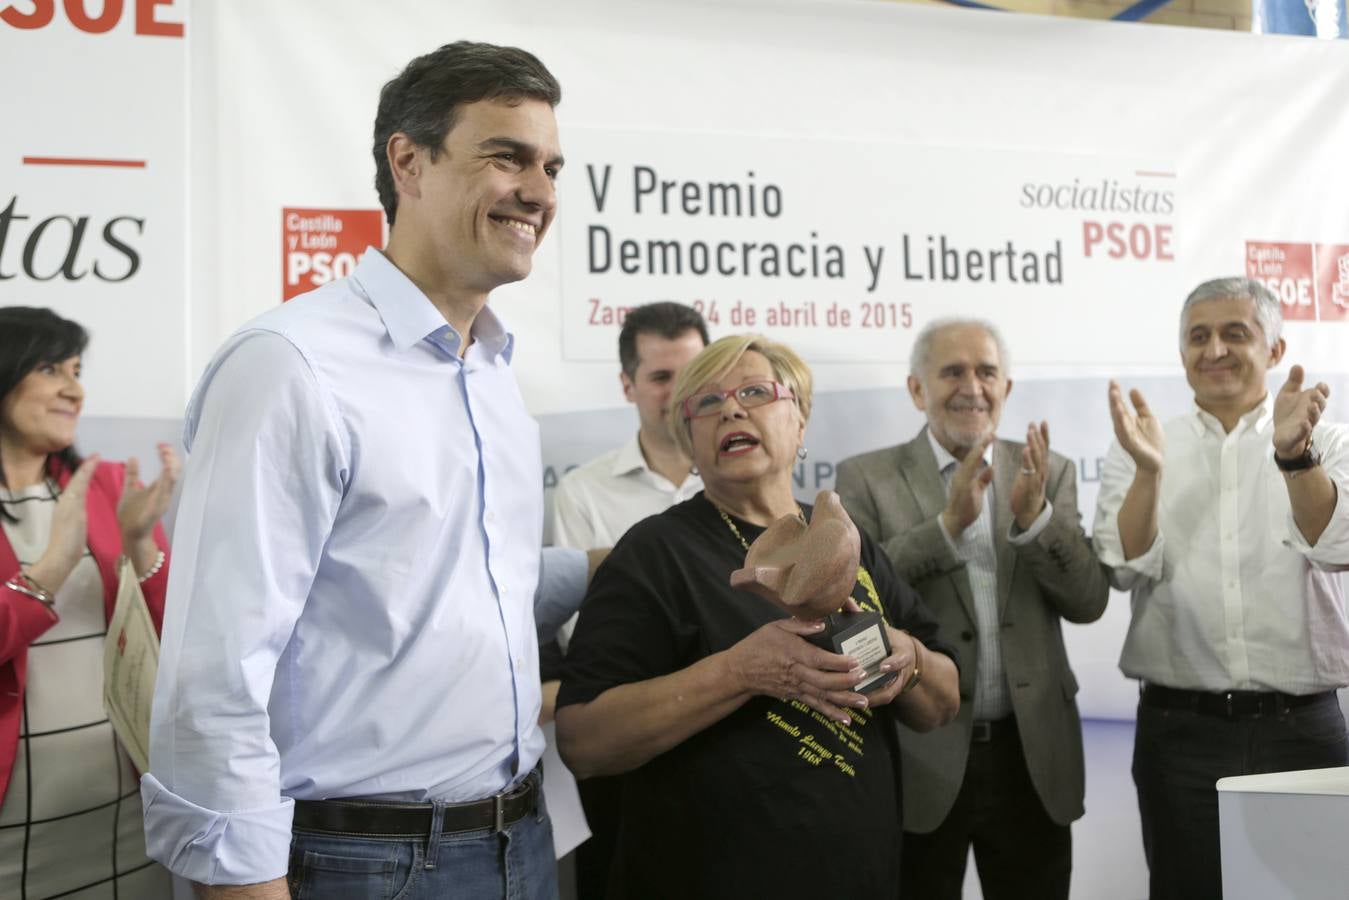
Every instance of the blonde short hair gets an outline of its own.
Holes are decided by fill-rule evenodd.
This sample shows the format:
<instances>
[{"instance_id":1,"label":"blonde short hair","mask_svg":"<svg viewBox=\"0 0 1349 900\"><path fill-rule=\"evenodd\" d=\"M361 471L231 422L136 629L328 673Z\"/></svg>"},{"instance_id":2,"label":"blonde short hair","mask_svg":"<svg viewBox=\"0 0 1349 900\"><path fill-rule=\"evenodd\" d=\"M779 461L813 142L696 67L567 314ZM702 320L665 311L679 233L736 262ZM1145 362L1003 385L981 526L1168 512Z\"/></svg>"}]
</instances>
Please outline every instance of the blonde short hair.
<instances>
[{"instance_id":1,"label":"blonde short hair","mask_svg":"<svg viewBox=\"0 0 1349 900\"><path fill-rule=\"evenodd\" d=\"M695 394L703 385L718 378L735 366L745 353L752 350L764 356L770 364L775 379L792 391L803 422L808 421L812 404L813 376L808 366L795 352L785 345L758 334L750 333L723 337L708 345L682 369L675 382L667 419L670 433L684 454L691 459L693 455L690 424L684 415L684 401Z\"/></svg>"}]
</instances>

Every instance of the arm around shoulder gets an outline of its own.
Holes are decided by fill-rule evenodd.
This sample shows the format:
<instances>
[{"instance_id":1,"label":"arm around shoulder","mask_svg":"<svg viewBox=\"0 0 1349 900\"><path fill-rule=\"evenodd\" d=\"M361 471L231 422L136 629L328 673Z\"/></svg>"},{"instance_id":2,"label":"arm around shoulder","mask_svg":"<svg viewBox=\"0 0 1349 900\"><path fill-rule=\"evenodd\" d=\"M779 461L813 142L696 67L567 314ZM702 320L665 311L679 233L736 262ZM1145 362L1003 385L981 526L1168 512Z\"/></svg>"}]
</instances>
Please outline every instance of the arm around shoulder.
<instances>
[{"instance_id":1,"label":"arm around shoulder","mask_svg":"<svg viewBox=\"0 0 1349 900\"><path fill-rule=\"evenodd\" d=\"M537 638L541 646L553 639L559 628L579 610L593 569L590 565L590 553L568 547L544 547L541 553L539 579L534 598L534 608Z\"/></svg>"}]
</instances>

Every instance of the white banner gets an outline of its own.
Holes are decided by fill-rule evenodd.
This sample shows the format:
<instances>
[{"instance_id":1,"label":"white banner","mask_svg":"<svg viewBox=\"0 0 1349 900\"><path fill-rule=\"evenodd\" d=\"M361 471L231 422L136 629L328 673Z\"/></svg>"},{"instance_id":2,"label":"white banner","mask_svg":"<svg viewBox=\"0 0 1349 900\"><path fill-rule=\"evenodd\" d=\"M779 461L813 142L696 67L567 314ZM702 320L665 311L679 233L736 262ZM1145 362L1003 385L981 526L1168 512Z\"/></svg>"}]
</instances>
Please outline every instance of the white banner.
<instances>
[{"instance_id":1,"label":"white banner","mask_svg":"<svg viewBox=\"0 0 1349 900\"><path fill-rule=\"evenodd\" d=\"M187 251L186 217L187 97L183 2L83 3L36 0L15 4L0 0L0 80L4 85L4 125L0 130L0 305L48 306L84 325L92 334L84 368L90 383L85 410L95 416L180 417L190 368L185 340Z\"/></svg>"},{"instance_id":2,"label":"white banner","mask_svg":"<svg viewBox=\"0 0 1349 900\"><path fill-rule=\"evenodd\" d=\"M727 134L620 131L574 127L565 134L570 169L561 183L561 284L564 360L613 361L617 325L627 307L669 298L698 307L718 331L765 331L789 342L815 364L905 361L915 328L952 310L1002 321L1019 363L1049 367L1111 364L1165 366L1174 360L1172 348L1150 339L1174 317L1164 305L1146 305L1108 332L1079 310L1085 296L1099 309L1124 308L1139 294L1178 297L1185 289L1176 263L1180 181L1172 164L997 147L959 147L813 139L791 140Z\"/></svg>"},{"instance_id":3,"label":"white banner","mask_svg":"<svg viewBox=\"0 0 1349 900\"><path fill-rule=\"evenodd\" d=\"M374 214L370 137L378 89L413 56L460 37L518 44L536 53L559 76L565 95L558 112L565 155L559 215L527 281L497 291L494 303L518 334L516 367L532 410L542 415L621 407L613 361L621 308L652 299L701 300L717 334L754 328L802 347L824 392L902 385L913 330L935 315L988 314L1007 333L1019 378L1179 374L1173 315L1188 288L1206 278L1270 263L1272 247L1286 256L1278 287L1290 300L1289 339L1315 371L1349 371L1332 275L1349 246L1349 127L1335 98L1349 95L1349 63L1339 46L1213 31L1002 15L885 3L608 3L418 6L415 18L354 2L240 0L194 6L196 38L210 50L192 59L193 82L209 86L210 115L193 114L194 294L199 303L195 366L240 321L271 306L312 272L282 254L284 212ZM741 215L722 215L733 201L738 187ZM874 274L866 252L883 255Z\"/></svg>"}]
</instances>

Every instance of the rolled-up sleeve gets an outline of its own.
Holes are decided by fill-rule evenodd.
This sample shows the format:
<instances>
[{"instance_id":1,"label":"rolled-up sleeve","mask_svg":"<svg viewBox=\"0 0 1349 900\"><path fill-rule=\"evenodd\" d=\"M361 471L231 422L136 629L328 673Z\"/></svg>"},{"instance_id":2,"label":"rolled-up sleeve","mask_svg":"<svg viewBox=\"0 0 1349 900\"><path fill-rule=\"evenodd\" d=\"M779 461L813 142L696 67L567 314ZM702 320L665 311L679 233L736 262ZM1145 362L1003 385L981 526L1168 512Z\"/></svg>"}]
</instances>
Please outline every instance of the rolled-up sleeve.
<instances>
[{"instance_id":1,"label":"rolled-up sleeve","mask_svg":"<svg viewBox=\"0 0 1349 900\"><path fill-rule=\"evenodd\" d=\"M280 758L271 736L268 706L277 665L302 611L340 502L350 464L336 409L298 348L272 332L250 331L232 339L213 360L188 409L185 436L189 452L174 536L175 558L169 581L160 663L152 713L150 767L141 784L148 854L188 880L208 884L247 884L279 878L287 872L293 803L280 793Z\"/></svg>"},{"instance_id":2,"label":"rolled-up sleeve","mask_svg":"<svg viewBox=\"0 0 1349 900\"><path fill-rule=\"evenodd\" d=\"M1321 452L1320 464L1336 490L1336 504L1330 520L1314 546L1307 542L1290 511L1286 519L1285 544L1302 555L1313 565L1322 570L1334 572L1349 571L1349 427L1341 425L1331 426L1322 425L1314 432L1313 443Z\"/></svg>"},{"instance_id":3,"label":"rolled-up sleeve","mask_svg":"<svg viewBox=\"0 0 1349 900\"><path fill-rule=\"evenodd\" d=\"M1116 440L1111 445L1105 458L1097 500L1092 539L1099 561L1109 568L1111 584L1118 590L1130 590L1141 581L1159 582L1163 578L1164 535L1160 530L1150 548L1140 556L1126 561L1118 526L1118 514L1134 478L1137 465Z\"/></svg>"}]
</instances>

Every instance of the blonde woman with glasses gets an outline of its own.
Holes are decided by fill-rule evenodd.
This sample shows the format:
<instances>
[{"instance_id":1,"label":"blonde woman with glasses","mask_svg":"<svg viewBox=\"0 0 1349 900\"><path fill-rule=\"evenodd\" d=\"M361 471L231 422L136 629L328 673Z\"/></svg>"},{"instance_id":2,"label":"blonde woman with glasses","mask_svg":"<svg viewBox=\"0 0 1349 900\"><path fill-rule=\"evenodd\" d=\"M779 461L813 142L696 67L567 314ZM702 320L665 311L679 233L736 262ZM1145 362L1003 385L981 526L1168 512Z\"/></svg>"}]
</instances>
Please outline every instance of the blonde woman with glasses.
<instances>
[{"instance_id":1,"label":"blonde woman with glasses","mask_svg":"<svg viewBox=\"0 0 1349 900\"><path fill-rule=\"evenodd\" d=\"M625 773L622 827L610 881L610 897L677 898L850 896L891 900L897 895L901 837L899 759L892 716L917 729L935 728L953 718L959 703L954 653L938 639L935 619L864 535L852 602L885 617L891 652L880 667L899 676L868 694L855 690L864 676L855 659L821 649L806 639L824 628L821 622L792 619L765 598L729 587L730 574L744 566L749 546L771 523L785 516L811 517L792 495L792 474L800 457L812 402L810 370L790 348L754 334L716 340L684 368L675 387L670 416L671 433L698 468L706 489L689 500L635 525L619 542L591 584L572 642L558 703L557 724L561 754L579 777Z\"/></svg>"}]
</instances>

